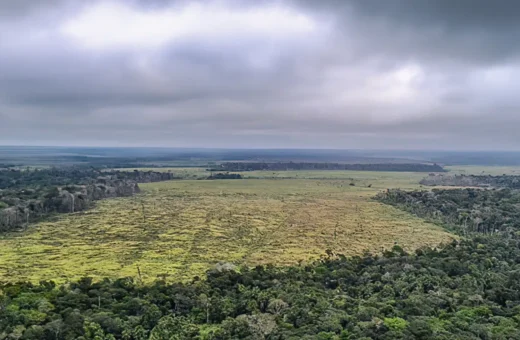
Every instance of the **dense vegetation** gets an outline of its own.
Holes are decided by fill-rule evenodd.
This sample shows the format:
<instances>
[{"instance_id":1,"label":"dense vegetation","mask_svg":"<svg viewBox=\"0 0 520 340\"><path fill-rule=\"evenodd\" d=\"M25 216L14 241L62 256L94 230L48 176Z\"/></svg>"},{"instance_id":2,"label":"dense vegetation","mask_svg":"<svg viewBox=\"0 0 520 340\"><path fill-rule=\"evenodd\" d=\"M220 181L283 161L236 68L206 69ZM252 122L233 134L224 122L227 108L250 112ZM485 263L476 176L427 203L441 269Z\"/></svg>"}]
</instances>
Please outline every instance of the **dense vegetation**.
<instances>
[{"instance_id":1,"label":"dense vegetation","mask_svg":"<svg viewBox=\"0 0 520 340\"><path fill-rule=\"evenodd\" d=\"M55 212L74 212L84 210L90 207L94 201L110 197L119 197L130 196L139 191L138 182L145 183L173 179L172 173L146 172L135 171L131 172L121 172L115 171L101 172L96 169L68 168L36 170L0 170L0 232L14 229Z\"/></svg>"},{"instance_id":2,"label":"dense vegetation","mask_svg":"<svg viewBox=\"0 0 520 340\"><path fill-rule=\"evenodd\" d=\"M37 170L29 170L31 169L21 170L12 169L6 170L0 170L0 189L24 189L42 187L47 187L59 185L80 184L84 184L88 181L99 176L99 172L89 168L75 168L56 168Z\"/></svg>"},{"instance_id":3,"label":"dense vegetation","mask_svg":"<svg viewBox=\"0 0 520 340\"><path fill-rule=\"evenodd\" d=\"M520 189L520 176L506 175L499 176L483 175L456 175L452 176L444 175L433 174L421 180L420 184L431 186L457 186L480 187L492 187L516 189Z\"/></svg>"},{"instance_id":4,"label":"dense vegetation","mask_svg":"<svg viewBox=\"0 0 520 340\"><path fill-rule=\"evenodd\" d=\"M172 174L163 172L141 171L136 170L131 172L127 171L102 171L93 168L75 167L63 167L56 168L29 170L17 170L13 169L5 170L0 170L0 189L17 189L42 188L55 186L78 185L82 185L91 183L99 177L105 176L109 176L119 180L132 180L137 182L144 183L174 179Z\"/></svg>"},{"instance_id":5,"label":"dense vegetation","mask_svg":"<svg viewBox=\"0 0 520 340\"><path fill-rule=\"evenodd\" d=\"M307 163L285 162L270 163L262 162L227 162L218 165L210 170L215 171L256 171L260 170L277 171L300 170L341 170L364 171L387 171L410 172L444 172L445 170L440 166L436 164L430 164L412 163L408 164L402 163L363 164L351 164L329 163Z\"/></svg>"},{"instance_id":6,"label":"dense vegetation","mask_svg":"<svg viewBox=\"0 0 520 340\"><path fill-rule=\"evenodd\" d=\"M216 174L212 174L206 178L210 180L227 179L242 179L242 177L240 174L226 173L214 173Z\"/></svg>"},{"instance_id":7,"label":"dense vegetation","mask_svg":"<svg viewBox=\"0 0 520 340\"><path fill-rule=\"evenodd\" d=\"M285 339L520 339L520 285L519 274L520 244L516 238L507 241L499 238L482 237L447 245L438 250L425 249L406 255L398 246L381 256L327 258L312 265L286 268L264 267L234 269L225 265L208 273L206 280L195 280L188 284L167 284L159 282L151 286L144 286L129 279L93 283L88 278L66 286L56 287L52 283L3 285L0 300L0 338L7 339Z\"/></svg>"},{"instance_id":8,"label":"dense vegetation","mask_svg":"<svg viewBox=\"0 0 520 340\"><path fill-rule=\"evenodd\" d=\"M51 281L38 284L4 284L0 289L0 339L299 339L520 339L520 238L517 232L518 217L516 213L519 197L517 191L506 189L498 190L459 189L414 192L390 190L380 195L379 199L422 216L441 221L465 235L464 239L440 246L436 249L422 248L411 254L406 254L398 244L382 254L348 258L327 251L327 256L313 264L281 268L266 266L251 268L220 264L208 272L204 281L197 278L186 284L169 284L159 281L152 285L143 285L138 278L96 282L88 278L57 288Z\"/></svg>"},{"instance_id":9,"label":"dense vegetation","mask_svg":"<svg viewBox=\"0 0 520 340\"><path fill-rule=\"evenodd\" d=\"M424 218L437 220L454 228L465 235L472 232L490 234L502 233L511 234L520 232L520 192L508 189L495 189L491 190L469 189L447 189L443 190L435 189L431 191L413 191L409 192L397 189L389 190L383 193L379 194L377 198L386 203L391 204Z\"/></svg>"}]
</instances>

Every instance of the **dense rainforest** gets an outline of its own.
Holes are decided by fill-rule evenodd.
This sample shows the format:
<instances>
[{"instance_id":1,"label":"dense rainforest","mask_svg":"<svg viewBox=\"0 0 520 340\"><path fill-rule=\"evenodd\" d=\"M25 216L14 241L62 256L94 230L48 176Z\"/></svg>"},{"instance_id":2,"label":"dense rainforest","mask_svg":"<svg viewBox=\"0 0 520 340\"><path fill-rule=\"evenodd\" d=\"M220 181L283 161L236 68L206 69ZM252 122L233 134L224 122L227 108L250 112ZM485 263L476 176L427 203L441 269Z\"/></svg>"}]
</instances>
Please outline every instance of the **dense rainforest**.
<instances>
[{"instance_id":1,"label":"dense rainforest","mask_svg":"<svg viewBox=\"0 0 520 340\"><path fill-rule=\"evenodd\" d=\"M169 173L135 171L131 172L107 171L72 167L70 168L56 168L37 170L18 170L12 169L0 171L0 232L13 230L36 220L54 213L77 212L91 207L93 202L105 198L130 196L140 191L137 183L153 182L173 179L173 175Z\"/></svg>"},{"instance_id":2,"label":"dense rainforest","mask_svg":"<svg viewBox=\"0 0 520 340\"><path fill-rule=\"evenodd\" d=\"M445 172L445 169L436 164L408 163L357 164L325 163L316 163L278 162L274 163L258 162L226 162L216 166L208 170L215 171L253 171L262 170L277 171L300 170L341 170L364 171L385 171L408 172Z\"/></svg>"},{"instance_id":3,"label":"dense rainforest","mask_svg":"<svg viewBox=\"0 0 520 340\"><path fill-rule=\"evenodd\" d=\"M413 191L409 192L397 189L388 190L376 197L382 201L410 212L420 217L440 222L465 235L472 232L489 234L502 233L509 235L516 233L520 234L520 194L517 190L501 189L484 190L468 188L469 189L434 189L430 191Z\"/></svg>"}]
</instances>

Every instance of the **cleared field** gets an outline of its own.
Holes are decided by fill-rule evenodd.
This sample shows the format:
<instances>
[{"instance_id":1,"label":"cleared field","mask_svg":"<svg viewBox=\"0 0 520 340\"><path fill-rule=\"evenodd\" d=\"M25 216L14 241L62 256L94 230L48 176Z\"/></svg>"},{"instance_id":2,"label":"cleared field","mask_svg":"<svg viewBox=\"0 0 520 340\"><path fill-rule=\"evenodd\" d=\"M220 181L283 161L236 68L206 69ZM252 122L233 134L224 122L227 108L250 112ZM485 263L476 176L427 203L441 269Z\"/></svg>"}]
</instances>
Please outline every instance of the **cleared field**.
<instances>
[{"instance_id":1,"label":"cleared field","mask_svg":"<svg viewBox=\"0 0 520 340\"><path fill-rule=\"evenodd\" d=\"M261 171L239 172L245 178L252 178L269 179L274 178L279 179L283 178L300 179L353 179L363 181L372 181L370 180L382 181L392 187L404 185L406 186L413 185L429 174L414 172L395 172L349 171L323 171L318 170L314 171ZM498 175L520 175L520 166L477 166L469 165L467 166L446 166L445 169L449 171L449 174ZM140 168L137 170L147 171L171 172L180 177L190 179L205 178L211 174L204 168L198 168L194 167L186 168L173 167L171 168ZM115 170L124 171L132 171L137 168L123 168Z\"/></svg>"},{"instance_id":2,"label":"cleared field","mask_svg":"<svg viewBox=\"0 0 520 340\"><path fill-rule=\"evenodd\" d=\"M477 166L470 165L466 166L450 166L444 167L448 170L453 174L482 175L492 175L496 176L501 175L520 175L520 166Z\"/></svg>"},{"instance_id":3,"label":"cleared field","mask_svg":"<svg viewBox=\"0 0 520 340\"><path fill-rule=\"evenodd\" d=\"M424 173L410 172L387 172L365 171L317 171L280 171L276 172L268 171L258 171L244 172L240 173L245 178L268 179L333 179L349 181L347 184L353 183L356 187L366 187L371 186L372 189L401 188L417 188L419 181L428 175Z\"/></svg>"},{"instance_id":4,"label":"cleared field","mask_svg":"<svg viewBox=\"0 0 520 340\"><path fill-rule=\"evenodd\" d=\"M400 188L418 188L418 182L429 174L414 172L388 172L366 171L355 171L337 170L326 171L320 170L310 171L307 170L303 171L259 171L237 172L230 172L240 174L246 179L326 179L349 180L361 186L367 186L371 184L375 188L383 189L399 187ZM200 179L207 178L211 173L204 168L199 168L193 167L191 168L126 168L114 169L121 171L132 171L136 170L145 171L170 172L179 177L189 179Z\"/></svg>"},{"instance_id":5,"label":"cleared field","mask_svg":"<svg viewBox=\"0 0 520 340\"><path fill-rule=\"evenodd\" d=\"M437 226L425 222L406 213L372 200L371 196L381 188L398 182L404 187L417 187L416 181L405 174L386 173L388 177L375 173L361 173L353 180L269 179L203 181L193 180L163 182L140 185L144 192L136 197L100 201L94 209L81 213L59 216L57 220L32 226L27 232L7 235L0 239L0 280L5 281L51 279L65 281L91 275L95 278L129 276L149 282L161 276L171 280L186 280L200 274L219 261L250 265L270 263L285 265L318 258L328 249L348 255L360 254L365 250L376 252L390 248L396 243L407 249L449 241L453 236ZM369 188L364 183L369 183L373 186Z\"/></svg>"}]
</instances>

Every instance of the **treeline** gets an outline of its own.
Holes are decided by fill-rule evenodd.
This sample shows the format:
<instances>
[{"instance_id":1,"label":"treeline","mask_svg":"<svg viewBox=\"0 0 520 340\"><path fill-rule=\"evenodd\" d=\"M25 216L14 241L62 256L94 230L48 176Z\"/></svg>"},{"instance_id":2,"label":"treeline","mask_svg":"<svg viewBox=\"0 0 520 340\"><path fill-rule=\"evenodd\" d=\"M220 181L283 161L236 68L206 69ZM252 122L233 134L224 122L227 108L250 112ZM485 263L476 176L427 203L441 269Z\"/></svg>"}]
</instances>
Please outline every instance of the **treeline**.
<instances>
[{"instance_id":1,"label":"treeline","mask_svg":"<svg viewBox=\"0 0 520 340\"><path fill-rule=\"evenodd\" d=\"M59 169L31 170L8 170L0 171L0 232L16 229L29 223L47 216L53 213L61 213L82 211L91 207L93 202L105 198L130 196L140 191L137 183L143 183L169 180L174 178L171 173L149 172L138 171L130 172L109 171L104 173L94 169L61 168Z\"/></svg>"},{"instance_id":2,"label":"treeline","mask_svg":"<svg viewBox=\"0 0 520 340\"><path fill-rule=\"evenodd\" d=\"M431 186L455 186L478 187L494 187L503 188L520 189L520 176L506 175L499 176L483 175L453 175L455 176L448 175L430 174L429 176L420 181L420 184Z\"/></svg>"},{"instance_id":3,"label":"treeline","mask_svg":"<svg viewBox=\"0 0 520 340\"><path fill-rule=\"evenodd\" d=\"M15 168L23 165L19 164L12 164L0 163L0 170L2 169L6 169Z\"/></svg>"},{"instance_id":4,"label":"treeline","mask_svg":"<svg viewBox=\"0 0 520 340\"><path fill-rule=\"evenodd\" d=\"M259 162L226 162L207 170L212 171L230 171L234 172L247 171L256 171L260 170L271 171L306 170L340 170L363 171L383 171L406 172L446 172L443 168L437 164L431 164L411 163L407 164L403 163L360 164L321 163L306 163L284 162L271 163Z\"/></svg>"},{"instance_id":5,"label":"treeline","mask_svg":"<svg viewBox=\"0 0 520 340\"><path fill-rule=\"evenodd\" d=\"M172 173L166 172L140 171L136 170L132 171L127 171L101 170L93 168L77 167L61 167L59 168L40 169L30 170L31 169L19 170L12 169L6 170L0 170L0 189L22 189L40 187L47 187L60 185L79 184L86 184L90 183L100 176L111 176L116 179L123 180L133 180L139 183L161 181L175 179Z\"/></svg>"},{"instance_id":6,"label":"treeline","mask_svg":"<svg viewBox=\"0 0 520 340\"><path fill-rule=\"evenodd\" d=\"M90 180L99 176L100 172L90 168L84 168L73 167L69 168L60 168L38 169L34 170L26 169L22 170L18 169L0 170L0 189L23 189L39 187L46 187L58 185L79 184L83 184Z\"/></svg>"},{"instance_id":7,"label":"treeline","mask_svg":"<svg viewBox=\"0 0 520 340\"><path fill-rule=\"evenodd\" d=\"M242 175L238 174L228 173L215 173L217 174L212 174L206 178L209 180L228 179L242 179Z\"/></svg>"},{"instance_id":8,"label":"treeline","mask_svg":"<svg viewBox=\"0 0 520 340\"><path fill-rule=\"evenodd\" d=\"M392 189L377 195L377 199L385 203L396 206L420 217L438 221L455 228L465 235L469 232L490 234L497 233L520 233L520 192L516 190L502 189L485 190L467 188L469 189L447 189L443 190L435 189L431 191L405 191L397 189Z\"/></svg>"}]
</instances>

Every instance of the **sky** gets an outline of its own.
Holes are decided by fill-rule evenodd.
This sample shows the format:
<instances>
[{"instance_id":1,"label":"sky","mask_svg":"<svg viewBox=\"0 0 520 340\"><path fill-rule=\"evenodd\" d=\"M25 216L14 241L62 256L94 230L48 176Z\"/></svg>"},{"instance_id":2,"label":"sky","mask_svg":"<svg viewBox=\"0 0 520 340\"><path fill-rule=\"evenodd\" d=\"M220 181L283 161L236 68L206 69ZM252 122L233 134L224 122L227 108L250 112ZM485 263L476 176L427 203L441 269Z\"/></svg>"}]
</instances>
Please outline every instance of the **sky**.
<instances>
[{"instance_id":1,"label":"sky","mask_svg":"<svg viewBox=\"0 0 520 340\"><path fill-rule=\"evenodd\" d=\"M520 150L520 2L515 0L278 0L223 0L219 1L119 0L103 1L45 0L0 1L0 144L18 145L204 147L213 148L282 148L509 150Z\"/></svg>"}]
</instances>

